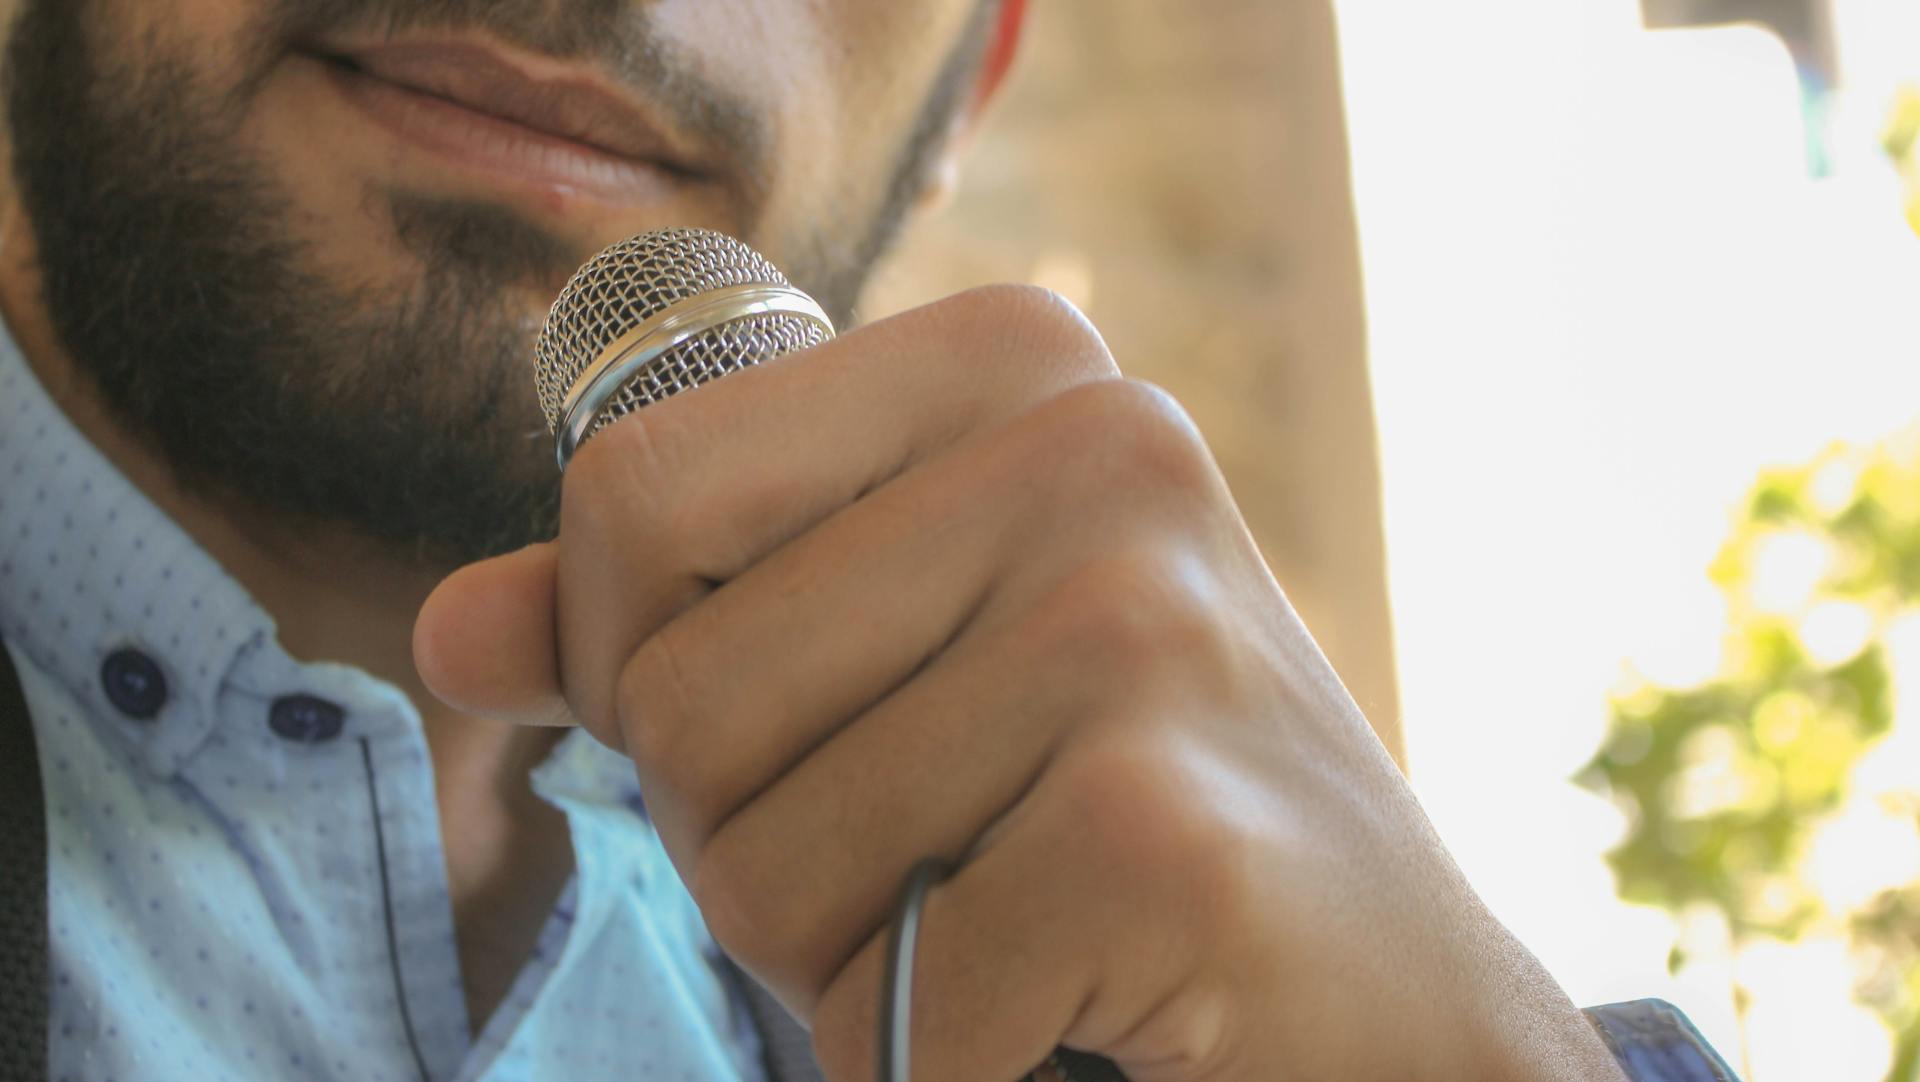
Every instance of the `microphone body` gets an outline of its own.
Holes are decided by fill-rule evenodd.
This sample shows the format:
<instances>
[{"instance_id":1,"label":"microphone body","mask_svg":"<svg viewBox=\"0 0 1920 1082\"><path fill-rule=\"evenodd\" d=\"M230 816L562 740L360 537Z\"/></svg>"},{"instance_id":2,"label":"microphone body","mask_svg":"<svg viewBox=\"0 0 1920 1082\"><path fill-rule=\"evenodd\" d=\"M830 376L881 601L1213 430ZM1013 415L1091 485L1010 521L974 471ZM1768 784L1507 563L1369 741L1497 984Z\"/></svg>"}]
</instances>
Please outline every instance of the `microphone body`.
<instances>
[{"instance_id":1,"label":"microphone body","mask_svg":"<svg viewBox=\"0 0 1920 1082\"><path fill-rule=\"evenodd\" d=\"M764 257L733 237L705 230L675 229L641 234L606 249L579 269L556 300L536 345L536 391L556 443L556 455L562 472L577 449L605 426L635 410L740 369L829 341L836 333L828 316ZM902 893L893 928L879 1042L880 1082L907 1082L906 1034L910 1031L912 959L926 893L945 872L942 862L928 859L915 868ZM1127 1082L1113 1063L1095 1056L1059 1048L1028 1082Z\"/></svg>"}]
</instances>

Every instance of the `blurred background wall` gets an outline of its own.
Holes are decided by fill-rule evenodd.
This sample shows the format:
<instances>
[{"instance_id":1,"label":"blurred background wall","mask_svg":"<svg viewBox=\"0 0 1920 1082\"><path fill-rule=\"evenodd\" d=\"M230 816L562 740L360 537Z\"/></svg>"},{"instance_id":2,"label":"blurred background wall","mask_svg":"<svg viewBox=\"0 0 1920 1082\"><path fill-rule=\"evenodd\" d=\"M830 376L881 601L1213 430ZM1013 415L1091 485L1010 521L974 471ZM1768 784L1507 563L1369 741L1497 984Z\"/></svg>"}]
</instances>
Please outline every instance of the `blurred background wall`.
<instances>
[{"instance_id":1,"label":"blurred background wall","mask_svg":"<svg viewBox=\"0 0 1920 1082\"><path fill-rule=\"evenodd\" d=\"M1206 434L1278 578L1376 728L1395 745L1399 721L1387 603L1375 440L1364 350L1364 319L1331 9L1326 1L1202 0L1173 7L1154 0L1038 0L1014 81L980 137L957 203L912 231L867 300L869 319L988 281L1038 281L1079 304L1101 329L1126 373L1166 386L1186 405Z\"/></svg>"}]
</instances>

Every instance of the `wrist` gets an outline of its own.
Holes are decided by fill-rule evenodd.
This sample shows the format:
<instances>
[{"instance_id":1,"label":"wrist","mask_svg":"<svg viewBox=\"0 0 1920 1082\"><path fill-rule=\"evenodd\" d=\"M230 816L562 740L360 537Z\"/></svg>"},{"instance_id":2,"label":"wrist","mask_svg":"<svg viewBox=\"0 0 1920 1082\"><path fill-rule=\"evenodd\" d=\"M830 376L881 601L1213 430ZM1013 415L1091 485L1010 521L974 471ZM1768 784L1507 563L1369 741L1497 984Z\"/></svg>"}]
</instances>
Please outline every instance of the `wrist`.
<instances>
[{"instance_id":1,"label":"wrist","mask_svg":"<svg viewBox=\"0 0 1920 1082\"><path fill-rule=\"evenodd\" d=\"M1638 1082L1629 1078L1612 1049L1584 1015L1569 1004L1566 1013L1556 1017L1552 1026L1526 1035L1526 1049L1514 1078L1526 1082Z\"/></svg>"},{"instance_id":2,"label":"wrist","mask_svg":"<svg viewBox=\"0 0 1920 1082\"><path fill-rule=\"evenodd\" d=\"M1502 1082L1638 1082L1629 1078L1607 1040L1537 960L1518 943L1508 939L1507 964L1499 967L1506 976L1482 991L1480 1002L1489 1006L1481 1015L1473 1078Z\"/></svg>"},{"instance_id":3,"label":"wrist","mask_svg":"<svg viewBox=\"0 0 1920 1082\"><path fill-rule=\"evenodd\" d=\"M1536 1010L1508 1020L1497 1052L1488 1058L1489 1072L1480 1077L1508 1082L1640 1082L1628 1077L1615 1053L1594 1025L1562 995L1552 1010Z\"/></svg>"}]
</instances>

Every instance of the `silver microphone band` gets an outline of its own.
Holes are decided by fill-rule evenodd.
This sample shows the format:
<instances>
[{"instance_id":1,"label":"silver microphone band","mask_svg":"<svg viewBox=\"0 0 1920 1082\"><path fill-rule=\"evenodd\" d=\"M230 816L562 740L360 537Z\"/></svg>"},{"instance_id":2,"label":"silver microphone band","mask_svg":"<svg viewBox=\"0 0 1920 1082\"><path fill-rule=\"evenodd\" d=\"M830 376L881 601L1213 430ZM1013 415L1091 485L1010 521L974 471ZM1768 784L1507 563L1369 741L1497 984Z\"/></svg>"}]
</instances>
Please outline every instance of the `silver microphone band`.
<instances>
[{"instance_id":1,"label":"silver microphone band","mask_svg":"<svg viewBox=\"0 0 1920 1082\"><path fill-rule=\"evenodd\" d=\"M602 408L631 378L666 353L715 327L755 315L782 314L799 316L819 324L832 337L834 326L824 311L808 294L790 287L756 284L717 289L694 296L669 306L607 345L568 390L556 442L557 461L562 471L589 434Z\"/></svg>"}]
</instances>

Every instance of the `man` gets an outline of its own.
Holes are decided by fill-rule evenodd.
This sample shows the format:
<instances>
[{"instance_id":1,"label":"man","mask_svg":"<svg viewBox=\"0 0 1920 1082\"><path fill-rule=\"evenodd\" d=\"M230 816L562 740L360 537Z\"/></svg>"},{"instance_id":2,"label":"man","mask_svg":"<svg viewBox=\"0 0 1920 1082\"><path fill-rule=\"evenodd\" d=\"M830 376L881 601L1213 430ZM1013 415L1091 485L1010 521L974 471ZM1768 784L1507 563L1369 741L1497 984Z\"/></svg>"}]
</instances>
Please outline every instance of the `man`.
<instances>
[{"instance_id":1,"label":"man","mask_svg":"<svg viewBox=\"0 0 1920 1082\"><path fill-rule=\"evenodd\" d=\"M558 482L525 369L533 329L570 268L607 243L648 228L697 224L748 238L842 318L901 217L940 186L1012 48L1020 6L962 0L874 3L654 0L23 0L8 51L15 194L6 217L0 301L16 350L0 351L0 624L33 717L47 813L52 1078L761 1078L761 1060L723 951L806 1021L831 1079L869 1079L885 927L902 877L928 853L960 862L928 903L916 971L915 1080L1014 1079L1063 1045L1106 1055L1138 1082L1341 1078L1605 1079L1620 1075L1597 1033L1461 881L1387 756L1268 576L1198 436L1164 395L1120 378L1095 331L1056 298L1016 287L968 293L661 404L596 436Z\"/></svg>"}]
</instances>

